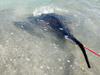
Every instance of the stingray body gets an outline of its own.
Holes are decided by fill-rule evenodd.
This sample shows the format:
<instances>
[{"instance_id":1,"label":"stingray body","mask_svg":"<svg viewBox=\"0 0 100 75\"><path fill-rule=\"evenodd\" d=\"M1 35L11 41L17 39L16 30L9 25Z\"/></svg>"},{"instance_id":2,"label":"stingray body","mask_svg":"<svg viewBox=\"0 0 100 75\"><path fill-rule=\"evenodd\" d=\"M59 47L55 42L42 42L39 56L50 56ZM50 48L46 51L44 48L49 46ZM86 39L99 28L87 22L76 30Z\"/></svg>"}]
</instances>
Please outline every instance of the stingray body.
<instances>
[{"instance_id":1,"label":"stingray body","mask_svg":"<svg viewBox=\"0 0 100 75\"><path fill-rule=\"evenodd\" d=\"M88 68L90 68L90 66L88 58L85 50L81 42L76 39L69 31L69 29L64 27L63 23L61 23L60 19L57 17L60 16L53 13L49 14L42 14L39 19L40 19L48 23L49 26L50 24L51 28L52 28L63 35L63 36L68 38L69 39L70 39L78 45L82 51L86 61Z\"/></svg>"}]
</instances>

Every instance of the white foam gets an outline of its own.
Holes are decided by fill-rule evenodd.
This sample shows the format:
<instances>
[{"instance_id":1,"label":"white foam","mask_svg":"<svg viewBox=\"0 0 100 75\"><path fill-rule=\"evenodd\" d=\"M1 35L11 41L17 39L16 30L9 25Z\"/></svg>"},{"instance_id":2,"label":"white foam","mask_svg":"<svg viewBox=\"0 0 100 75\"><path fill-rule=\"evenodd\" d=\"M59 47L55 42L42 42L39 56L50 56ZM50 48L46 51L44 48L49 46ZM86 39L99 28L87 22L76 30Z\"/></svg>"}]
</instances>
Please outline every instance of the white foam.
<instances>
[{"instance_id":1,"label":"white foam","mask_svg":"<svg viewBox=\"0 0 100 75\"><path fill-rule=\"evenodd\" d=\"M52 5L47 6L43 6L39 8L37 8L33 11L33 15L36 16L43 14L50 13L54 13L55 11L60 12L69 12L69 10L65 10L64 8L59 8L51 4Z\"/></svg>"},{"instance_id":2,"label":"white foam","mask_svg":"<svg viewBox=\"0 0 100 75\"><path fill-rule=\"evenodd\" d=\"M48 13L53 13L55 11L53 10L55 9L51 8L51 4L50 6L45 6L35 9L35 11L33 11L33 15L35 16Z\"/></svg>"}]
</instances>

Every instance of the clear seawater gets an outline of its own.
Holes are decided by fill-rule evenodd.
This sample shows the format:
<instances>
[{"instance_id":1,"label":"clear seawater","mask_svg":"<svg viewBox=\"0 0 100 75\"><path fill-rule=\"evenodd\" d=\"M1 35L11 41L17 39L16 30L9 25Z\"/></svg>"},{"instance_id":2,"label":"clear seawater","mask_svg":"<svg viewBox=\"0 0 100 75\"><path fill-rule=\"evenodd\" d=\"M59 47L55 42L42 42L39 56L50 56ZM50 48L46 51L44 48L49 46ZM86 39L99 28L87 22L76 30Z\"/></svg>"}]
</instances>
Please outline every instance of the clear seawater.
<instances>
[{"instance_id":1,"label":"clear seawater","mask_svg":"<svg viewBox=\"0 0 100 75\"><path fill-rule=\"evenodd\" d=\"M100 0L0 0L0 75L99 75L100 73L100 57L99 57L92 53L87 50L86 50L91 66L89 70L85 61L82 53L79 47L69 40L64 41L64 40L57 36L56 37L56 33L47 31L48 32L43 32L43 31L39 26L35 25L31 26L35 29L35 33L32 32L28 33L27 31L17 27L14 24L14 22L22 21L26 21L27 23L27 18L29 17L33 17L39 15L43 13L56 13L66 17L70 29L72 34L79 40L89 48L98 53L99 55L100 51L100 4ZM42 25L44 24L39 24Z\"/></svg>"}]
</instances>

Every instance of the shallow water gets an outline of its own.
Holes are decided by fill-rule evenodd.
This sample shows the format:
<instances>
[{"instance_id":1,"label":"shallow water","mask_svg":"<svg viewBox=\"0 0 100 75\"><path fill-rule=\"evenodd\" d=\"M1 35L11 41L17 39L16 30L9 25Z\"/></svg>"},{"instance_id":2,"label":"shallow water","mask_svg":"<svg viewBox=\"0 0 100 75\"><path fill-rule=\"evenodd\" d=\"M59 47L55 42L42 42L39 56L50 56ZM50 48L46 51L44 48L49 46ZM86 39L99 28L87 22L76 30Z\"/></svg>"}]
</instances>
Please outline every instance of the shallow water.
<instances>
[{"instance_id":1,"label":"shallow water","mask_svg":"<svg viewBox=\"0 0 100 75\"><path fill-rule=\"evenodd\" d=\"M1 0L0 3L0 60L0 75L81 75L98 75L100 74L99 70L100 70L99 62L100 58L92 53L86 50L91 66L89 70L86 64L82 53L78 46L76 46L73 42L69 40L64 40L61 36L55 35L57 34L53 31L46 29L49 27L44 24L45 23L40 22L40 25L35 24L31 24L27 19L27 18L32 17L39 15L43 13L56 13L65 17L66 18L65 22L67 22L72 34L89 48L93 50L98 53L100 53L100 45L99 47L100 41L100 36L99 31L100 33L100 26L99 28L100 23L99 18L100 20L100 1L98 0L70 0L43 0L45 1L39 0L19 0L21 1L16 0L10 1L12 0L6 1L8 0ZM28 31L26 30L28 29L23 29L15 26L14 22L23 22L23 21L28 23L30 25Z\"/></svg>"}]
</instances>

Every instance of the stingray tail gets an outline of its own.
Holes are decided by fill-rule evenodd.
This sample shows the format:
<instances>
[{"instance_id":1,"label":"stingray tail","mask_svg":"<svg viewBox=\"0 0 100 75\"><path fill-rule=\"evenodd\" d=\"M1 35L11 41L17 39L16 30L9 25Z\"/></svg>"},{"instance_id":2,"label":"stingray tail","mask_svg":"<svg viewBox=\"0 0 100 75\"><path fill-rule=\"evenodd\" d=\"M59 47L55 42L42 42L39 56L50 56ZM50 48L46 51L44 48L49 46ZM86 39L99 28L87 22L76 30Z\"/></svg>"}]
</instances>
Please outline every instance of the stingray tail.
<instances>
[{"instance_id":1,"label":"stingray tail","mask_svg":"<svg viewBox=\"0 0 100 75\"><path fill-rule=\"evenodd\" d=\"M79 42L78 45L81 49L85 58L88 68L91 68L87 55L85 50L82 44Z\"/></svg>"},{"instance_id":2,"label":"stingray tail","mask_svg":"<svg viewBox=\"0 0 100 75\"><path fill-rule=\"evenodd\" d=\"M91 68L87 55L84 47L81 42L80 42L75 38L72 36L70 39L72 40L79 46L83 53L85 60L87 64L88 68Z\"/></svg>"}]
</instances>

